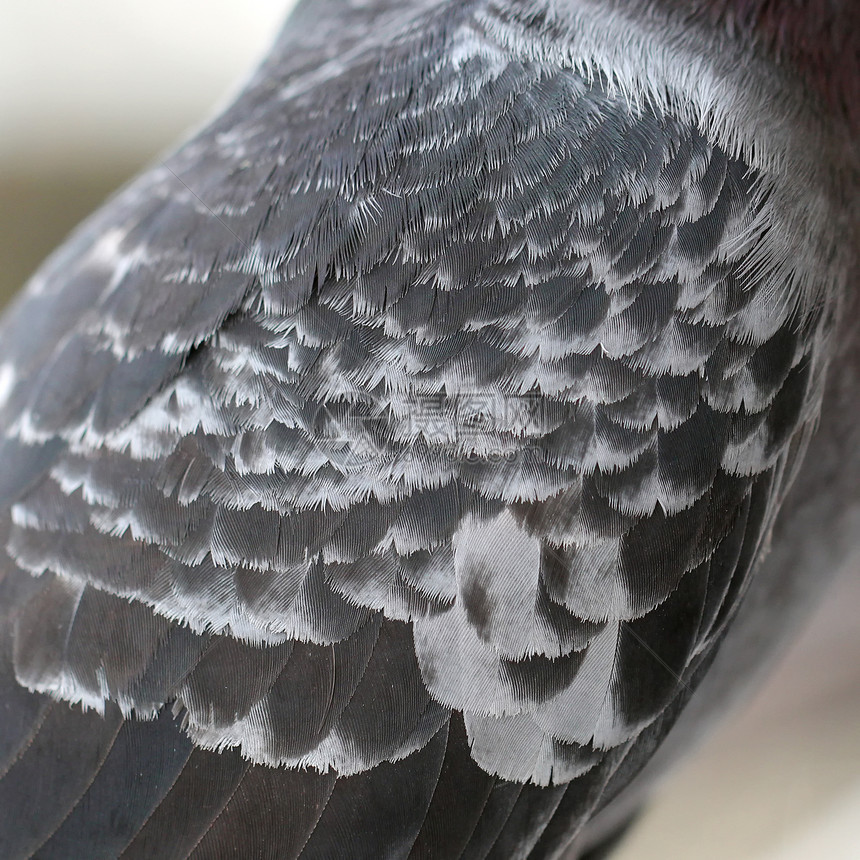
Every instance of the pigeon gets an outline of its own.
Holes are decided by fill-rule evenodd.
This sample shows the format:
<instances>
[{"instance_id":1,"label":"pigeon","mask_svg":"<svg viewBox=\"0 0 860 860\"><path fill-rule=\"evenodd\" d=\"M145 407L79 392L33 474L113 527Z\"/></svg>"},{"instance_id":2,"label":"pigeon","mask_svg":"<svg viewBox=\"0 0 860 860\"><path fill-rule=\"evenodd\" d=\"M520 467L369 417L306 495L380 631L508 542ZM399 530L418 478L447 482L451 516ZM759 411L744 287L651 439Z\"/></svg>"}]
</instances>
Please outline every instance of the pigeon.
<instances>
[{"instance_id":1,"label":"pigeon","mask_svg":"<svg viewBox=\"0 0 860 860\"><path fill-rule=\"evenodd\" d=\"M2 858L302 858L586 858L606 857L665 770L751 681L853 546L860 507L860 346L855 319L859 8L850 0L712 0L301 0L259 68L220 116L116 194L47 260L0 321L0 849Z\"/></svg>"}]
</instances>

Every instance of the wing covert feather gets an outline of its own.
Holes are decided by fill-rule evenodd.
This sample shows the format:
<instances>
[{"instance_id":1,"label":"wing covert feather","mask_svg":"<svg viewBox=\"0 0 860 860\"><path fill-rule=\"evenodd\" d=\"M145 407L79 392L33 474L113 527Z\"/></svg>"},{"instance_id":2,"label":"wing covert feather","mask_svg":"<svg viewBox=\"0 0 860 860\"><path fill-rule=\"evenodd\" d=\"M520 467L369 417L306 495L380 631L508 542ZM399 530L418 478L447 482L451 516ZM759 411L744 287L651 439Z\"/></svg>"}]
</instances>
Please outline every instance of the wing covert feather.
<instances>
[{"instance_id":1,"label":"wing covert feather","mask_svg":"<svg viewBox=\"0 0 860 860\"><path fill-rule=\"evenodd\" d=\"M157 735L171 707L195 749L169 762L173 782L140 795L141 820L126 829L129 858L163 844L157 828L190 798L208 797L181 856L208 856L237 838L252 844L259 804L305 815L282 840L290 857L339 856L355 802L380 813L408 801L398 857L448 849L471 856L508 856L514 826L528 830L529 847L553 841L553 815L588 816L619 769L645 760L705 666L741 599L816 419L834 311L817 285L799 287L771 232L773 177L712 141L692 120L652 105L631 105L601 77L491 49L455 59L456 34L439 25L442 48L417 50L425 20L387 46L357 48L340 70L314 80L297 56L276 97L270 79L256 77L234 107L97 213L43 269L1 325L0 364L17 370L0 407L1 450L22 453L1 485L10 577L36 579L15 610L12 663L18 685L99 711L119 727L146 718ZM447 786L459 772L482 803L442 833ZM112 754L93 750L94 798L112 790L117 762L134 759L137 739ZM71 816L46 845L77 845L80 801L68 799ZM43 706L23 707L8 746L16 748L37 716ZM382 835L367 832L366 856L383 856ZM189 774L217 774L209 792ZM54 728L35 733L55 743Z\"/></svg>"}]
</instances>

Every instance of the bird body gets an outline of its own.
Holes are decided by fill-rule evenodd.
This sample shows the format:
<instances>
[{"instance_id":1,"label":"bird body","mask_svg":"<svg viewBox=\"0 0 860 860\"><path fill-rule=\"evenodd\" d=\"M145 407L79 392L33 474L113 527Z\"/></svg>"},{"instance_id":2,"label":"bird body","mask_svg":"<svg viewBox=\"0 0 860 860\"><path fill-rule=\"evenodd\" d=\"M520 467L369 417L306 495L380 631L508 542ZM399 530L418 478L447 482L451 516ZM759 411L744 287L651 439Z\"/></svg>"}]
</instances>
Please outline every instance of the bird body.
<instances>
[{"instance_id":1,"label":"bird body","mask_svg":"<svg viewBox=\"0 0 860 860\"><path fill-rule=\"evenodd\" d=\"M0 324L0 529L3 533L0 675L0 852L5 857L551 857L587 846L619 824L662 761L652 757L690 699L694 725L749 674L826 573L804 568L795 534L762 566L773 527L811 515L845 544L854 513L854 427L844 416L814 436L820 415L857 390L852 367L833 357L850 352L851 170L845 135L818 113L814 97L752 43L663 9L616 3L426 2L301 3L259 70L224 113L95 213L40 270ZM820 458L789 492L810 444Z\"/></svg>"}]
</instances>

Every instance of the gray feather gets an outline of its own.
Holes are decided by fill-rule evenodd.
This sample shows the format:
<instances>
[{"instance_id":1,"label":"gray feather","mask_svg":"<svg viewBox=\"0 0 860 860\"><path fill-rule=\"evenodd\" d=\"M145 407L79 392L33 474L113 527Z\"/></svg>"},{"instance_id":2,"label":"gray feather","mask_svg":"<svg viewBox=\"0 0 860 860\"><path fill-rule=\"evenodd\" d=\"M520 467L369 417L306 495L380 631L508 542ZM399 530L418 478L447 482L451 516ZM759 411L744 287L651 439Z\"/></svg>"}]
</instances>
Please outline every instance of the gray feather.
<instances>
[{"instance_id":1,"label":"gray feather","mask_svg":"<svg viewBox=\"0 0 860 860\"><path fill-rule=\"evenodd\" d=\"M414 802L429 816L453 721L462 719L474 763L502 781L571 786L551 798L577 822L592 811L622 760L641 764L675 717L739 606L818 415L837 307L837 252L823 227L831 211L821 193L811 214L787 191L785 163L807 162L810 146L784 144L783 160L760 152L697 90L695 96L607 71L605 56L625 40L588 38L599 9L528 15L531 4L420 4L338 9L356 28L297 16L305 29L284 41L232 105L194 138L115 197L48 262L0 325L0 367L9 367L0 404L0 454L13 462L0 481L0 521L11 579L42 578L14 598L16 683L102 712L151 717L170 704L197 747L236 750L254 764L339 774L336 779L292 774L317 816L301 824L307 856L323 856L330 846L314 827L350 805L341 777L385 806L384 774L422 771ZM507 786L487 808L506 820L528 790ZM249 767L247 797L270 791L275 779ZM233 767L224 783L237 791L245 776ZM460 849L484 838L477 824Z\"/></svg>"}]
</instances>

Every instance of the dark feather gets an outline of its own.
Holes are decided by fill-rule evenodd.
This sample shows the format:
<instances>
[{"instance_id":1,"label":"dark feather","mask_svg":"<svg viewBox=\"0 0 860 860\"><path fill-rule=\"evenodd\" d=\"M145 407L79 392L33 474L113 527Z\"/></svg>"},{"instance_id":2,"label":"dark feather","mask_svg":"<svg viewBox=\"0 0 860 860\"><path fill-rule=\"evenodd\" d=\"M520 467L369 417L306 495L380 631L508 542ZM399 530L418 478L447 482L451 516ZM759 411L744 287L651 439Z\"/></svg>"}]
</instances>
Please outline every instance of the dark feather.
<instances>
[{"instance_id":1,"label":"dark feather","mask_svg":"<svg viewBox=\"0 0 860 860\"><path fill-rule=\"evenodd\" d=\"M230 802L251 765L235 751L212 752L194 748L169 790L140 829L118 856L125 860L147 860L156 856L168 860L184 860L205 837L212 827L218 827L219 818ZM233 827L244 826L239 822L232 822Z\"/></svg>"},{"instance_id":2,"label":"dark feather","mask_svg":"<svg viewBox=\"0 0 860 860\"><path fill-rule=\"evenodd\" d=\"M375 860L380 857L403 857L407 855L426 817L439 776L446 749L446 731L442 728L434 733L423 747L401 762L383 763L373 769L337 782L312 834L301 850L302 860L325 860L341 858L345 860ZM362 811L359 817L354 813L357 809Z\"/></svg>"},{"instance_id":3,"label":"dark feather","mask_svg":"<svg viewBox=\"0 0 860 860\"><path fill-rule=\"evenodd\" d=\"M164 712L157 720L142 723L124 722L115 739L107 756L86 791L60 826L46 842L39 847L37 856L62 860L69 857L115 858L160 804L185 766L192 751L191 740L176 732L169 712ZM149 777L141 780L140 773L146 773Z\"/></svg>"},{"instance_id":4,"label":"dark feather","mask_svg":"<svg viewBox=\"0 0 860 860\"><path fill-rule=\"evenodd\" d=\"M0 780L0 807L3 811L4 826L0 829L0 854L10 858L32 855L58 830L89 787L111 750L123 723L117 707L110 705L103 716L93 711L85 712L62 703L53 703L45 715L35 735L25 749Z\"/></svg>"},{"instance_id":5,"label":"dark feather","mask_svg":"<svg viewBox=\"0 0 860 860\"><path fill-rule=\"evenodd\" d=\"M272 857L273 847L277 845L278 857L296 858L302 855L309 838L319 825L321 817L331 802L331 796L336 784L336 774L319 774L313 771L289 771L257 766L245 770L229 793L223 808L209 813L209 822L202 836L183 856L197 860L219 857ZM239 762L232 758L233 767L239 769ZM236 777L231 773L231 784Z\"/></svg>"},{"instance_id":6,"label":"dark feather","mask_svg":"<svg viewBox=\"0 0 860 860\"><path fill-rule=\"evenodd\" d=\"M417 860L428 860L435 857L451 857L462 856L467 842L474 832L483 813L497 779L478 767L469 754L469 745L462 717L457 714L450 719L447 731L445 755L427 812L408 856ZM470 804L461 802L464 797L471 798Z\"/></svg>"}]
</instances>

